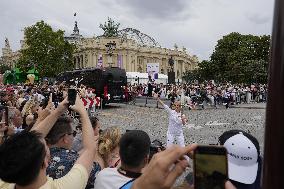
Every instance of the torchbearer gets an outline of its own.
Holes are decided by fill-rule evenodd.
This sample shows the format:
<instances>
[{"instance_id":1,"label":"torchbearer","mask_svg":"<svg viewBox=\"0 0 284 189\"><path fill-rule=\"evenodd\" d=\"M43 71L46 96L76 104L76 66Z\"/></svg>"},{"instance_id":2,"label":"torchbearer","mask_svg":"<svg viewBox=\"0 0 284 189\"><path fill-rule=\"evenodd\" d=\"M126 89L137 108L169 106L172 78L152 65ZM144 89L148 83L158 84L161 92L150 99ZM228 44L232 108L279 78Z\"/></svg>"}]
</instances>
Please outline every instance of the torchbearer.
<instances>
[{"instance_id":1,"label":"torchbearer","mask_svg":"<svg viewBox=\"0 0 284 189\"><path fill-rule=\"evenodd\" d=\"M184 139L184 137L182 127L186 124L187 120L184 114L181 113L181 102L179 101L175 101L172 106L173 109L169 108L163 101L162 102L158 96L158 94L154 94L154 98L156 98L160 104L164 106L165 110L168 112L169 116L169 122L167 134L167 147L169 147L172 145L173 145L175 138L177 139L177 144L183 147L185 146Z\"/></svg>"}]
</instances>

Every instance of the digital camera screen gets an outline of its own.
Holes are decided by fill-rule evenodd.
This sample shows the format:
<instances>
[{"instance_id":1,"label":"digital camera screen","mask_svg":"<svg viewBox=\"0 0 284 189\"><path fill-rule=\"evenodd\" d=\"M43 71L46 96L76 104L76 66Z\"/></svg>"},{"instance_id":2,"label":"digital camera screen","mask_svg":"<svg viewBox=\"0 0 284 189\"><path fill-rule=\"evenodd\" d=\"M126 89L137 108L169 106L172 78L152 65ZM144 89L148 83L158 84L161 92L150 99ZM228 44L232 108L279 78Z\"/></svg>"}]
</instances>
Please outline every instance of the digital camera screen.
<instances>
[{"instance_id":1,"label":"digital camera screen","mask_svg":"<svg viewBox=\"0 0 284 189\"><path fill-rule=\"evenodd\" d=\"M225 181L227 178L227 162L226 155L206 154L196 154L195 157L195 188L198 189L224 189L224 185Z\"/></svg>"}]
</instances>

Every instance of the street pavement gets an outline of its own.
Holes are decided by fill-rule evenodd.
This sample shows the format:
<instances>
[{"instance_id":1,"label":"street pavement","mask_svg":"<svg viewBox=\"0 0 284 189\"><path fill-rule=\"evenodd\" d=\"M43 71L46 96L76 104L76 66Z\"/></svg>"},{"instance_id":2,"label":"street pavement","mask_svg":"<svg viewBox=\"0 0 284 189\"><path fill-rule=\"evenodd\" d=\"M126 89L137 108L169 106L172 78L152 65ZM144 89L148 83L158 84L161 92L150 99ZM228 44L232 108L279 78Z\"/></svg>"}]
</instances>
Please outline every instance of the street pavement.
<instances>
[{"instance_id":1,"label":"street pavement","mask_svg":"<svg viewBox=\"0 0 284 189\"><path fill-rule=\"evenodd\" d=\"M232 129L241 129L250 133L258 139L262 152L263 147L264 133L265 107L266 103L261 103L257 104L243 104L234 106L228 109L222 108L208 108L196 110L190 110L184 107L183 111L189 121L183 128L186 143L188 144L192 143L207 144L217 144L219 136L225 131ZM151 104L152 106L148 107L125 104L113 104L105 109L98 111L98 116L104 128L112 126L118 126L123 133L127 129L140 129L146 131L150 136L151 140L158 139L165 143L166 141L166 135L168 124L168 114L161 108L163 107L156 108L156 102Z\"/></svg>"},{"instance_id":2,"label":"street pavement","mask_svg":"<svg viewBox=\"0 0 284 189\"><path fill-rule=\"evenodd\" d=\"M183 128L186 144L196 143L208 145L218 143L218 137L225 131L233 129L240 129L250 133L257 138L260 144L261 154L263 153L264 130L265 112L265 108L266 104L262 103L263 104L244 104L232 106L231 108L227 109L223 107L215 108L209 107L205 107L205 109L192 110L188 110L188 108L184 108L183 111L189 120L189 122ZM102 124L102 129L113 126L119 127L123 134L126 130L139 129L146 131L152 140L157 139L166 144L166 136L168 124L168 116L166 112L162 107L156 109L156 103L154 100L150 100L146 105L150 107L145 107L145 103L141 102L135 105L125 104L112 104L105 109L97 111L98 117ZM191 167L177 179L175 186L179 186L183 181L185 177L192 169Z\"/></svg>"}]
</instances>

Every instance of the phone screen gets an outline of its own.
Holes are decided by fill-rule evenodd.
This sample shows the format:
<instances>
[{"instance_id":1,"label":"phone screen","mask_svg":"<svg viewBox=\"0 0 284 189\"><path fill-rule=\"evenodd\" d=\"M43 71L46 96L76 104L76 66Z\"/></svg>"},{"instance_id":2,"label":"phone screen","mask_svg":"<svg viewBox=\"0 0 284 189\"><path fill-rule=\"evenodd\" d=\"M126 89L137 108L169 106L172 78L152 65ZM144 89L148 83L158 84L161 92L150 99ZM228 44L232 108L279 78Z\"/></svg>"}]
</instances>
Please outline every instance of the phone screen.
<instances>
[{"instance_id":1,"label":"phone screen","mask_svg":"<svg viewBox=\"0 0 284 189\"><path fill-rule=\"evenodd\" d=\"M8 107L4 106L0 106L0 121L1 123L5 123L5 125L8 125Z\"/></svg>"},{"instance_id":2,"label":"phone screen","mask_svg":"<svg viewBox=\"0 0 284 189\"><path fill-rule=\"evenodd\" d=\"M77 94L76 89L68 89L68 99L69 105L74 105L76 100L76 96Z\"/></svg>"},{"instance_id":3,"label":"phone screen","mask_svg":"<svg viewBox=\"0 0 284 189\"><path fill-rule=\"evenodd\" d=\"M196 150L194 156L195 156L194 161L194 169L195 173L194 178L194 183L195 189L224 189L224 184L228 177L227 160L227 154L226 149L222 147L206 146L199 146Z\"/></svg>"}]
</instances>

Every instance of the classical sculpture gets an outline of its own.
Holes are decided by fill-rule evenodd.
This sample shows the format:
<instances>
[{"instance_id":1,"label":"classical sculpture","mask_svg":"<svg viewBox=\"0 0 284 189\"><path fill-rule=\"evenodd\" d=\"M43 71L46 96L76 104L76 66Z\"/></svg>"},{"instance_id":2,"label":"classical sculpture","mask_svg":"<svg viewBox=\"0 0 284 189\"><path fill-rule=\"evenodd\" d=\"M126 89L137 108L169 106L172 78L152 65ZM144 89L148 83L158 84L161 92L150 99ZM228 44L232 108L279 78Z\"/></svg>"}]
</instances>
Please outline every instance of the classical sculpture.
<instances>
[{"instance_id":1,"label":"classical sculpture","mask_svg":"<svg viewBox=\"0 0 284 189\"><path fill-rule=\"evenodd\" d=\"M5 38L5 48L8 48L9 50L10 47L8 38Z\"/></svg>"},{"instance_id":2,"label":"classical sculpture","mask_svg":"<svg viewBox=\"0 0 284 189\"><path fill-rule=\"evenodd\" d=\"M106 37L117 37L118 35L118 29L120 25L120 23L116 23L110 18L108 18L108 21L103 24L105 25L100 24L100 29L101 27L104 31L104 32L103 36Z\"/></svg>"},{"instance_id":3,"label":"classical sculpture","mask_svg":"<svg viewBox=\"0 0 284 189\"><path fill-rule=\"evenodd\" d=\"M172 56L171 56L168 62L168 64L169 64L172 69L174 65L174 61Z\"/></svg>"},{"instance_id":4,"label":"classical sculpture","mask_svg":"<svg viewBox=\"0 0 284 189\"><path fill-rule=\"evenodd\" d=\"M175 82L175 78L174 65L174 61L172 56L171 56L168 62L168 63L170 67L168 71L168 83L170 84L174 84Z\"/></svg>"},{"instance_id":5,"label":"classical sculpture","mask_svg":"<svg viewBox=\"0 0 284 189\"><path fill-rule=\"evenodd\" d=\"M174 47L175 48L173 49L178 50L178 46L175 42Z\"/></svg>"}]
</instances>

